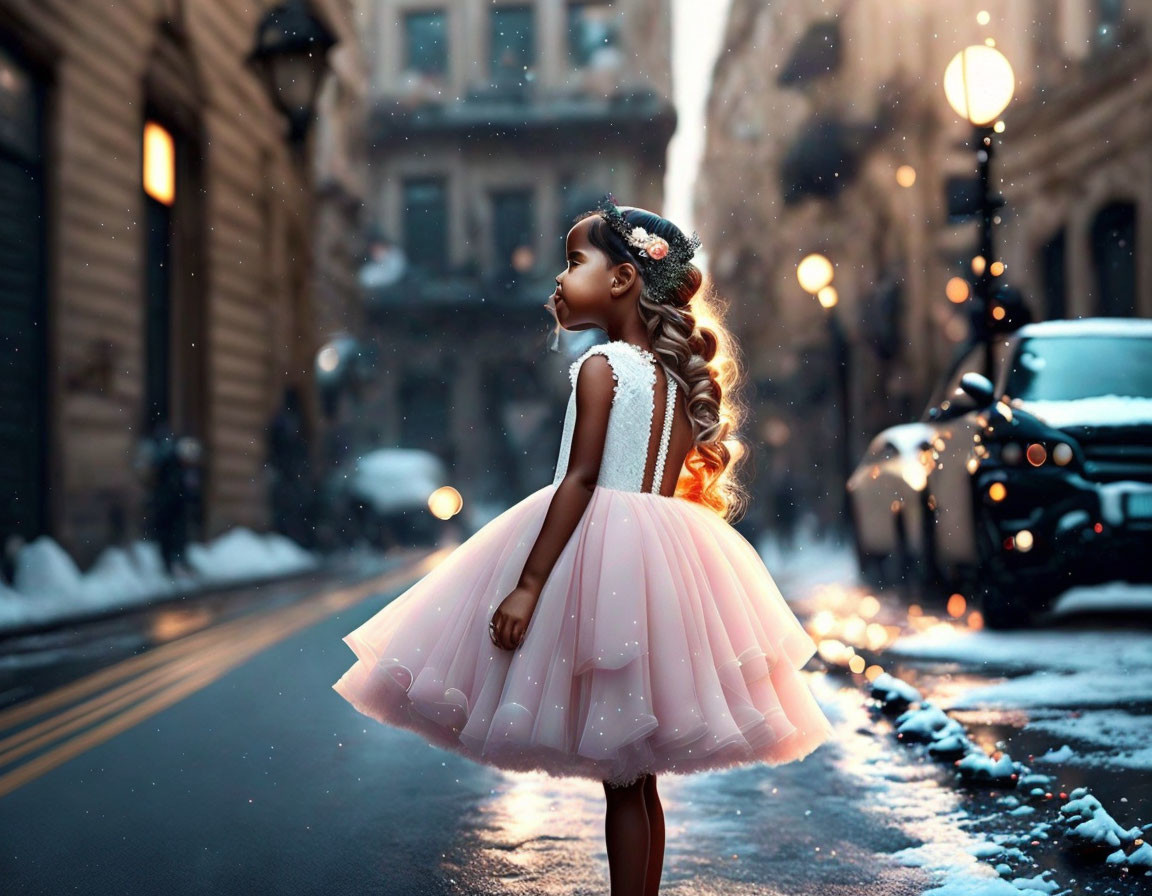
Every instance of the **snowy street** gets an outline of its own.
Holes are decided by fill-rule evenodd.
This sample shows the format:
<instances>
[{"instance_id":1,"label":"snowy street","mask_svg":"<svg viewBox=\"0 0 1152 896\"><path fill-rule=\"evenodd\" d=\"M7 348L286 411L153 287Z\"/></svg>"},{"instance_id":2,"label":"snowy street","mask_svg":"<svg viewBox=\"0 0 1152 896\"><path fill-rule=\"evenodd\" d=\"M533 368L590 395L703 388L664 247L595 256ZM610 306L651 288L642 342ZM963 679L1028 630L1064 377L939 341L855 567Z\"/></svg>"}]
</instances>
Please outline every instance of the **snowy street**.
<instances>
[{"instance_id":1,"label":"snowy street","mask_svg":"<svg viewBox=\"0 0 1152 896\"><path fill-rule=\"evenodd\" d=\"M1152 640L1149 629L1152 589L1119 583L1070 589L1059 596L1051 612L1033 629L1007 632L986 630L964 601L955 597L948 608L923 606L909 596L859 585L848 553L802 558L809 545L792 557L765 547L766 561L784 584L790 563L795 572L789 593L821 642L821 655L835 665L853 670L853 680L873 682L880 697L873 713L876 736L932 770L957 797L956 826L972 836L967 851L980 857L979 865L955 865L928 845L903 856L937 872L939 887L932 894L1014 893L1022 889L1054 894L1138 892L1152 873L1152 849L1142 838L1152 827ZM891 696L886 712L878 706Z\"/></svg>"},{"instance_id":2,"label":"snowy street","mask_svg":"<svg viewBox=\"0 0 1152 896\"><path fill-rule=\"evenodd\" d=\"M284 584L184 608L166 608L90 628L89 634L9 657L3 680L0 822L7 834L0 870L16 893L231 892L442 894L594 894L607 892L602 787L592 782L499 772L429 746L413 734L370 723L331 694L330 685L351 661L339 635L370 616L436 559L434 554L359 583ZM1099 859L1076 867L1060 834L1060 798L1028 797L1010 787L960 787L950 763L931 760L922 744L902 744L893 716L869 701L866 677L817 657L808 680L838 735L801 763L659 779L668 832L662 893L969 894L1136 892L1143 870L1124 871ZM855 651L939 704L981 747L1003 749L1066 793L1086 785L1123 829L1142 823L1147 812L1147 696L1152 657L1139 615L1072 612L1046 630L1012 635L967 631L961 624L909 613L896 595L870 594L855 583L851 560L841 549L809 542L780 553L770 543L759 547L805 624L829 627L821 647L834 661L837 625L844 645L862 611L899 636L871 651L860 643Z\"/></svg>"},{"instance_id":3,"label":"snowy street","mask_svg":"<svg viewBox=\"0 0 1152 896\"><path fill-rule=\"evenodd\" d=\"M0 823L7 834L0 870L13 893L238 892L438 894L443 893L604 893L607 881L602 787L592 782L504 774L427 746L415 735L368 723L332 694L330 685L351 660L339 636L398 594L434 557L362 583L331 587L303 597L288 585L233 597L234 605L157 609L143 619L93 628L93 642L74 637L22 655L20 675L11 654L5 677L0 785ZM664 893L762 893L766 884L783 892L918 894L931 883L924 870L888 860L891 854L920 847L928 831L935 850L962 862L952 817L956 796L927 778L918 764L874 735L858 689L815 671L810 682L841 735L803 762L776 769L757 766L660 783L668 827ZM13 680L34 692L18 700Z\"/></svg>"}]
</instances>

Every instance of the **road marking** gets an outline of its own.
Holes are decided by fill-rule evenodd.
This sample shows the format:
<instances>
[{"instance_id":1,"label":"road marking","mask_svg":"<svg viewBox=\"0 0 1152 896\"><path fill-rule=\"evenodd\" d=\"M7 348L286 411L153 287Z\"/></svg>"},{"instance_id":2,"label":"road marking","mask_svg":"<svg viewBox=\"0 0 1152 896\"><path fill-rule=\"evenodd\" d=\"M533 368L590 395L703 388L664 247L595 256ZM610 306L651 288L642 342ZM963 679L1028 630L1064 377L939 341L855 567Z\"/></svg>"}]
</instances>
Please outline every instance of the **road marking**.
<instances>
[{"instance_id":1,"label":"road marking","mask_svg":"<svg viewBox=\"0 0 1152 896\"><path fill-rule=\"evenodd\" d=\"M315 595L296 604L246 616L197 633L113 665L32 700L0 712L0 734L44 715L45 719L0 739L0 769L30 753L59 742L56 746L0 776L0 798L88 750L118 735L216 680L266 648L372 596L413 582L435 567L452 548L442 548L411 564L358 584ZM105 717L111 717L95 727L87 727ZM87 728L69 740L68 734Z\"/></svg>"}]
</instances>

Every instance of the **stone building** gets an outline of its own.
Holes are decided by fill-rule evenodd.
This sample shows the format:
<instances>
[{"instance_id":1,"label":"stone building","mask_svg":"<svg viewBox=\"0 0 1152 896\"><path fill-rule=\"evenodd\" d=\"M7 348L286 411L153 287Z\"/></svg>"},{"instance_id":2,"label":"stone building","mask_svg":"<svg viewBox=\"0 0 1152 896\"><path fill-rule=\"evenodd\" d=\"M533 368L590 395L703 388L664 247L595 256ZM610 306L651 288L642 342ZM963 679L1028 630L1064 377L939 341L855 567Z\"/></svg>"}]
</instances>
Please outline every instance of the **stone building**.
<instances>
[{"instance_id":1,"label":"stone building","mask_svg":"<svg viewBox=\"0 0 1152 896\"><path fill-rule=\"evenodd\" d=\"M490 3L479 0L381 0L371 6L366 42L372 47L370 205L376 263L368 300L378 376L359 417L373 430L365 438L375 444L429 450L439 455L474 498L497 501L544 484L552 476L567 385L565 360L593 334L562 334L559 357L547 350L554 319L544 307L564 260L564 238L574 216L611 190L620 202L660 209L666 147L676 123L670 99L670 10L667 0L540 0Z\"/></svg>"},{"instance_id":2,"label":"stone building","mask_svg":"<svg viewBox=\"0 0 1152 896\"><path fill-rule=\"evenodd\" d=\"M767 445L765 477L788 476L827 513L837 508L843 473L879 428L919 416L937 380L955 359L967 336L974 299L963 300L978 242L975 221L950 217L948 195L975 175L972 129L947 103L940 83L949 59L964 46L991 41L1012 62L1018 81L993 157L992 180L1008 200L995 236L1004 281L1020 289L1032 316L1152 313L1152 284L1137 259L1150 257L1148 116L1132 113L1147 105L1152 79L1148 64L1149 14L1142 5L1114 0L940 0L931 4L885 0L785 0L772 4L734 0L708 106L708 135L695 210L719 292L732 299L732 320L740 325L759 402L755 438ZM796 264L813 251L832 260L837 303L830 313L797 283ZM835 370L838 363L848 364L848 423L838 422ZM814 460L811 445L826 445L829 453ZM945 294L954 277L953 300Z\"/></svg>"},{"instance_id":3,"label":"stone building","mask_svg":"<svg viewBox=\"0 0 1152 896\"><path fill-rule=\"evenodd\" d=\"M3 290L0 294L0 491L0 539L50 533L84 563L106 545L144 534L148 501L136 464L141 441L162 424L202 444L202 495L192 535L209 536L236 525L263 527L268 523L265 430L289 383L307 387L319 334L312 276L334 283L333 263L311 264L313 212L324 216L325 198L313 203L311 166L292 157L284 119L247 60L264 5L227 0L110 3L91 0L0 0L0 204ZM321 105L331 117L319 180L328 193L355 195L363 186L332 160L343 157L338 131L356 115L359 49L351 0L312 0L312 8L339 38Z\"/></svg>"}]
</instances>

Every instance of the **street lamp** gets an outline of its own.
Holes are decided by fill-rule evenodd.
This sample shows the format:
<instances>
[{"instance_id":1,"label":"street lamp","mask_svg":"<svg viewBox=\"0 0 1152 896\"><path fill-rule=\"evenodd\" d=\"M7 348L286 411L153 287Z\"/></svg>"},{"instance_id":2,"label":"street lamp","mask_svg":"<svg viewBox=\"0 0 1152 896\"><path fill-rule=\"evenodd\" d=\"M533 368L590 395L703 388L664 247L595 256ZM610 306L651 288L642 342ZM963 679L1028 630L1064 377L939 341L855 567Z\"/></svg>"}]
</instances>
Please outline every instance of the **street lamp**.
<instances>
[{"instance_id":1,"label":"street lamp","mask_svg":"<svg viewBox=\"0 0 1152 896\"><path fill-rule=\"evenodd\" d=\"M275 105L289 121L291 142L298 148L302 145L314 115L316 97L327 67L326 57L328 50L338 42L336 36L312 10L308 0L287 0L267 10L257 25L254 47L247 60L258 72Z\"/></svg>"},{"instance_id":2,"label":"street lamp","mask_svg":"<svg viewBox=\"0 0 1152 896\"><path fill-rule=\"evenodd\" d=\"M834 274L833 267L830 261L820 253L812 253L801 260L797 267L797 278L802 288L807 292L814 295L818 294L820 290L831 284Z\"/></svg>"},{"instance_id":3,"label":"street lamp","mask_svg":"<svg viewBox=\"0 0 1152 896\"><path fill-rule=\"evenodd\" d=\"M802 288L817 299L824 310L832 352L837 368L838 399L840 420L840 454L842 498L841 512L843 526L850 529L851 523L847 482L852 472L852 462L850 440L851 426L850 422L848 373L849 365L849 346L835 309L838 302L838 292L832 284L834 276L834 267L827 257L819 253L812 253L803 258L797 266L797 279Z\"/></svg>"},{"instance_id":4,"label":"street lamp","mask_svg":"<svg viewBox=\"0 0 1152 896\"><path fill-rule=\"evenodd\" d=\"M1003 271L1003 265L994 257L993 226L995 213L1004 203L1002 197L992 194L989 169L994 146L995 123L1012 98L1015 87L1014 73L1008 60L994 47L986 45L972 45L958 52L945 69L943 84L946 99L957 115L967 120L974 127L974 143L977 155L980 192L980 239L978 255L973 259L973 271L976 275L975 293L980 299L983 324L982 338L985 344L985 376L994 380L992 336L996 323L993 317L992 284L995 277Z\"/></svg>"}]
</instances>

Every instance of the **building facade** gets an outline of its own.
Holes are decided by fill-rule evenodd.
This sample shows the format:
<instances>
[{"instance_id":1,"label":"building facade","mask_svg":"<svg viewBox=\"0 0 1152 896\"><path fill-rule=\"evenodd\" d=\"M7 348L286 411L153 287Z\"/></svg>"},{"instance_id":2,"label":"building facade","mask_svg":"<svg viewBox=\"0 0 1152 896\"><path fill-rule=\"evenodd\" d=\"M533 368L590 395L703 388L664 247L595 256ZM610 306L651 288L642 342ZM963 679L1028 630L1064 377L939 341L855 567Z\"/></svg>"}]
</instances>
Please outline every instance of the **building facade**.
<instances>
[{"instance_id":1,"label":"building facade","mask_svg":"<svg viewBox=\"0 0 1152 896\"><path fill-rule=\"evenodd\" d=\"M479 0L381 0L371 6L367 41L372 47L369 197L376 262L367 298L376 354L376 379L361 411L367 443L430 450L446 461L455 476L479 500L498 500L548 482L558 446L567 365L546 349L554 320L544 307L564 260L564 239L574 216L611 190L619 202L660 210L666 148L676 123L670 95L670 7L656 0L491 2ZM593 334L562 334L560 359L567 358Z\"/></svg>"},{"instance_id":2,"label":"building facade","mask_svg":"<svg viewBox=\"0 0 1152 896\"><path fill-rule=\"evenodd\" d=\"M794 478L804 495L834 513L843 485L841 464L812 460L811 444L825 444L854 463L870 437L886 425L919 417L935 384L962 351L970 332L972 261L979 247L976 221L952 215L949 197L976 175L972 128L949 107L941 85L946 64L963 46L991 42L1011 61L1018 82L991 160L993 184L1007 199L996 228L996 254L1006 267L996 285L1009 284L1021 292L1027 315L1152 314L1149 275L1138 259L1149 257L1148 202L1147 116L1130 114L1147 103L1152 77L1147 61L1149 15L1142 5L1112 0L942 0L932 3L844 0L835 4L798 0L770 4L734 0L708 106L708 135L695 209L719 291L731 296L733 321L740 320L758 396L759 432L771 469ZM830 258L836 305L829 311L798 284L797 263L812 251ZM848 366L846 423L837 414L836 366Z\"/></svg>"},{"instance_id":3,"label":"building facade","mask_svg":"<svg viewBox=\"0 0 1152 896\"><path fill-rule=\"evenodd\" d=\"M50 533L85 564L106 545L147 534L148 494L139 465L141 443L161 429L200 444L200 499L193 515L193 535L209 536L236 525L267 526L266 429L289 383L306 384L319 335L313 297L311 171L295 162L286 141L286 123L247 61L264 7L234 0L188 3L177 0L115 4L75 0L0 0L0 178L3 188L3 375L0 380L0 455L6 505L0 513L0 537L26 539ZM312 5L343 40L332 53L338 75L328 106L354 107L358 47L350 2L330 0Z\"/></svg>"}]
</instances>

